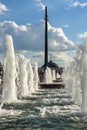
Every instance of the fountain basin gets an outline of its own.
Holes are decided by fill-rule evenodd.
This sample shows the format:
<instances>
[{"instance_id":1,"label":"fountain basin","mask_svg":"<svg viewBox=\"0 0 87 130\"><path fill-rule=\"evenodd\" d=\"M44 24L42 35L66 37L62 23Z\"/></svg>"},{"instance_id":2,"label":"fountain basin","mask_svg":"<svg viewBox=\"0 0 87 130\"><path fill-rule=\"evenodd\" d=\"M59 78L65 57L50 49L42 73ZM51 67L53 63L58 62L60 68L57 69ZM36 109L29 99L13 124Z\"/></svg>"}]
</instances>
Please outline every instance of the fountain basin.
<instances>
[{"instance_id":1,"label":"fountain basin","mask_svg":"<svg viewBox=\"0 0 87 130\"><path fill-rule=\"evenodd\" d=\"M39 83L40 89L64 89L65 85L64 86L63 82L57 82L55 83Z\"/></svg>"}]
</instances>

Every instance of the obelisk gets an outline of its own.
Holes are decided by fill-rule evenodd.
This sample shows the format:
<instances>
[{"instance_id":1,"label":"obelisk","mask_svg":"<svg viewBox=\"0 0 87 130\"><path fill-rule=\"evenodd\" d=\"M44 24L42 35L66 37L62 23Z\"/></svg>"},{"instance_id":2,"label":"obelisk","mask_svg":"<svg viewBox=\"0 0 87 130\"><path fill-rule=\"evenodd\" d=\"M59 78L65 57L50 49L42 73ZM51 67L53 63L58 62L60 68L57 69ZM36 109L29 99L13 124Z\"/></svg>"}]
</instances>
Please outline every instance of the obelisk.
<instances>
[{"instance_id":1,"label":"obelisk","mask_svg":"<svg viewBox=\"0 0 87 130\"><path fill-rule=\"evenodd\" d=\"M47 10L47 5L45 8L45 57L44 55L45 68L48 66L48 27L47 23L48 19Z\"/></svg>"}]
</instances>

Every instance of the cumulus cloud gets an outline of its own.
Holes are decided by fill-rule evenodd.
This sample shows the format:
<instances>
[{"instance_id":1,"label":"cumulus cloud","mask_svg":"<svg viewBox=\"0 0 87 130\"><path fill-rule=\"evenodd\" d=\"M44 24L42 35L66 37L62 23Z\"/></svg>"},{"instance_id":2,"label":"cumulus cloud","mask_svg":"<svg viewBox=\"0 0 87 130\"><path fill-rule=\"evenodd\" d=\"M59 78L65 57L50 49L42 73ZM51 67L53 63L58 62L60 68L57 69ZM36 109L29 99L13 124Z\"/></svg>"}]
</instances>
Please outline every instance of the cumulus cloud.
<instances>
[{"instance_id":1,"label":"cumulus cloud","mask_svg":"<svg viewBox=\"0 0 87 130\"><path fill-rule=\"evenodd\" d=\"M72 62L73 61L73 57L70 57L72 56L66 53L68 52L54 52L56 53L52 52L49 52L48 60L51 60L55 62L56 64L57 62L60 67L61 65L64 66L64 64L68 62ZM42 52L39 52L35 53L33 56L32 54L31 61L35 62L34 61L38 59L38 64L39 62L40 66L44 63L44 53ZM71 52L70 51L70 53L71 53Z\"/></svg>"},{"instance_id":2,"label":"cumulus cloud","mask_svg":"<svg viewBox=\"0 0 87 130\"><path fill-rule=\"evenodd\" d=\"M17 25L14 21L3 21L5 22L0 22L0 43L1 47L0 48L0 52L4 50L5 43L4 38L5 40L5 35L7 34L12 35L13 39L14 45L15 50L25 50L40 51L44 50L44 21L41 21L40 23L33 25L32 24L20 25L21 26ZM63 51L71 49L71 50L75 48L75 44L70 40L66 37L62 29L63 28L58 28L52 27L48 22L48 39L49 47L49 51Z\"/></svg>"},{"instance_id":3,"label":"cumulus cloud","mask_svg":"<svg viewBox=\"0 0 87 130\"><path fill-rule=\"evenodd\" d=\"M62 29L63 28L55 28L49 25L49 44L50 42L49 46L50 50L58 51L62 51L75 48L75 44L67 38Z\"/></svg>"},{"instance_id":4,"label":"cumulus cloud","mask_svg":"<svg viewBox=\"0 0 87 130\"><path fill-rule=\"evenodd\" d=\"M42 51L38 52L36 52L31 55L30 60L32 62L37 62L39 66L43 65L44 63L44 52Z\"/></svg>"},{"instance_id":5,"label":"cumulus cloud","mask_svg":"<svg viewBox=\"0 0 87 130\"><path fill-rule=\"evenodd\" d=\"M60 52L58 53L54 54L56 53L53 54L53 59L57 60L61 60L61 61L66 63L67 62L72 62L73 61L73 57L72 59L69 55L66 54L68 53L62 52L63 53Z\"/></svg>"},{"instance_id":6,"label":"cumulus cloud","mask_svg":"<svg viewBox=\"0 0 87 130\"><path fill-rule=\"evenodd\" d=\"M45 8L45 6L42 2L42 0L36 0L36 7L37 5L40 9L38 10L44 10Z\"/></svg>"},{"instance_id":7,"label":"cumulus cloud","mask_svg":"<svg viewBox=\"0 0 87 130\"><path fill-rule=\"evenodd\" d=\"M7 5L5 5L0 2L0 14L4 14L2 13L9 10L8 9L6 6Z\"/></svg>"}]
</instances>

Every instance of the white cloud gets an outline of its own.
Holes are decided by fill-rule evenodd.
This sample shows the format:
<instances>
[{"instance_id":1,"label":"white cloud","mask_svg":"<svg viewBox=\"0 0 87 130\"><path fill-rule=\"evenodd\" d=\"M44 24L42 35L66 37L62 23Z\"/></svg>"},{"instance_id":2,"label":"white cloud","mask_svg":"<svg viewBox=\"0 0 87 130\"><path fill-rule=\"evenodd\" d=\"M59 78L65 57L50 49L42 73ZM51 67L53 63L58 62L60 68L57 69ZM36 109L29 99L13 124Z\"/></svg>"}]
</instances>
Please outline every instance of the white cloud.
<instances>
[{"instance_id":1,"label":"white cloud","mask_svg":"<svg viewBox=\"0 0 87 130\"><path fill-rule=\"evenodd\" d=\"M64 1L68 2L68 7L66 9L73 7L81 7L82 8L87 6L87 2L82 2L82 3L78 1L72 0L66 0Z\"/></svg>"},{"instance_id":2,"label":"white cloud","mask_svg":"<svg viewBox=\"0 0 87 130\"><path fill-rule=\"evenodd\" d=\"M62 26L60 27L67 28L70 26L66 24L62 25L60 25Z\"/></svg>"},{"instance_id":3,"label":"white cloud","mask_svg":"<svg viewBox=\"0 0 87 130\"><path fill-rule=\"evenodd\" d=\"M77 34L78 38L86 38L87 36L87 32L82 33L84 34Z\"/></svg>"},{"instance_id":4,"label":"white cloud","mask_svg":"<svg viewBox=\"0 0 87 130\"><path fill-rule=\"evenodd\" d=\"M0 14L3 14L3 12L8 11L7 7L5 6L7 5L5 5L0 2Z\"/></svg>"},{"instance_id":5,"label":"white cloud","mask_svg":"<svg viewBox=\"0 0 87 130\"><path fill-rule=\"evenodd\" d=\"M19 25L21 26L17 25L14 21L5 21L0 23L0 52L4 50L5 46L5 41L4 41L6 33L7 34L12 35L14 44L15 50L27 50L36 51L40 51L44 50L44 21L41 21L40 23L33 25L29 24L23 25ZM71 49L75 48L75 44L66 37L62 29L63 28L58 28L52 27L49 23L48 25L48 35L49 51L60 51L73 50Z\"/></svg>"},{"instance_id":6,"label":"white cloud","mask_svg":"<svg viewBox=\"0 0 87 130\"><path fill-rule=\"evenodd\" d=\"M58 53L53 53L52 56L53 54L53 59L55 59L57 61L61 60L61 62L65 62L64 63L73 61L73 57L72 59L69 55L68 56L66 52L61 52L63 53L60 52Z\"/></svg>"},{"instance_id":7,"label":"white cloud","mask_svg":"<svg viewBox=\"0 0 87 130\"><path fill-rule=\"evenodd\" d=\"M44 10L45 9L45 5L43 4L41 0L36 0L37 4L35 5L37 6L41 9L38 10Z\"/></svg>"},{"instance_id":8,"label":"white cloud","mask_svg":"<svg viewBox=\"0 0 87 130\"><path fill-rule=\"evenodd\" d=\"M78 7L76 6L82 7L82 8L87 6L87 5L86 1L85 3L81 3L77 1L73 2L71 6L74 7Z\"/></svg>"},{"instance_id":9,"label":"white cloud","mask_svg":"<svg viewBox=\"0 0 87 130\"><path fill-rule=\"evenodd\" d=\"M41 52L36 52L33 56L32 54L32 58L35 57L40 57L40 58L44 57L44 53L40 51Z\"/></svg>"},{"instance_id":10,"label":"white cloud","mask_svg":"<svg viewBox=\"0 0 87 130\"><path fill-rule=\"evenodd\" d=\"M72 62L73 61L73 57L70 57L72 56L66 53L68 52L54 52L56 53L53 52L49 52L48 61L52 60L52 61L56 63L60 66L64 66L64 64L68 62ZM44 53L42 52L38 52L36 53L31 57L31 61L34 62L37 60L40 66L43 65L44 61ZM70 53L71 55L71 52Z\"/></svg>"},{"instance_id":11,"label":"white cloud","mask_svg":"<svg viewBox=\"0 0 87 130\"><path fill-rule=\"evenodd\" d=\"M76 46L75 45L75 44L66 37L62 29L63 28L55 28L49 25L49 41L50 45L49 46L50 50L52 50L56 51L56 50L58 51L63 50L61 51L71 49Z\"/></svg>"}]
</instances>

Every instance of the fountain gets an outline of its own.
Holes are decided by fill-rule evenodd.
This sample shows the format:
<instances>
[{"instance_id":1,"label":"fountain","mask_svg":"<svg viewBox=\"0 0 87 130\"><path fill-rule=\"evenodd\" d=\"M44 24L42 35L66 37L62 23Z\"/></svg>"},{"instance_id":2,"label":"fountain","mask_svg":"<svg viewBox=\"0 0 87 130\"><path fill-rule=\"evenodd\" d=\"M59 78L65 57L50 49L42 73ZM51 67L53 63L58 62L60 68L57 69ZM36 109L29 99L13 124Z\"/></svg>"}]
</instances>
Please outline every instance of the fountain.
<instances>
[{"instance_id":1,"label":"fountain","mask_svg":"<svg viewBox=\"0 0 87 130\"><path fill-rule=\"evenodd\" d=\"M87 37L84 45L84 49L83 47L81 51L82 51L81 61L80 59L80 63L81 71L80 69L81 73L80 71L81 85L82 99L82 107L81 108L82 112L86 112L87 114L87 93L86 95L87 89Z\"/></svg>"},{"instance_id":2,"label":"fountain","mask_svg":"<svg viewBox=\"0 0 87 130\"><path fill-rule=\"evenodd\" d=\"M29 93L27 81L28 77L27 64L28 61L27 60L23 55L21 55L17 57L18 67L17 65L18 71L18 80L17 78L18 82L18 97L24 97L29 95Z\"/></svg>"},{"instance_id":3,"label":"fountain","mask_svg":"<svg viewBox=\"0 0 87 130\"><path fill-rule=\"evenodd\" d=\"M15 102L17 99L17 89L15 81L16 77L16 70L15 61L15 57L13 43L12 37L9 35L7 35L6 38L6 50L4 64L4 70L3 85L2 98L2 102Z\"/></svg>"},{"instance_id":4,"label":"fountain","mask_svg":"<svg viewBox=\"0 0 87 130\"><path fill-rule=\"evenodd\" d=\"M30 97L31 96L33 92L34 93L35 92L34 85L34 75L31 63L28 63L27 72L28 70L28 80L29 92Z\"/></svg>"},{"instance_id":5,"label":"fountain","mask_svg":"<svg viewBox=\"0 0 87 130\"><path fill-rule=\"evenodd\" d=\"M9 103L18 101L18 98L26 97L27 96L31 96L32 94L33 93L37 91L38 89L38 84L39 80L38 75L38 67L36 63L35 63L33 68L29 60L24 57L23 55L19 55L15 56L13 44L12 36L8 35L6 37L6 51L4 63L4 69L3 86L2 95L1 100L2 98L2 103Z\"/></svg>"},{"instance_id":6,"label":"fountain","mask_svg":"<svg viewBox=\"0 0 87 130\"><path fill-rule=\"evenodd\" d=\"M87 50L86 52L87 48L87 38L86 38L85 42L82 47L81 45L80 45L77 51L76 56L77 57L75 57L73 62L69 64L68 65L65 69L64 72L65 77L63 78L66 86L67 87L67 91L69 95L70 96L72 97L76 104L82 105L81 106L81 112L83 113L87 113L87 93L86 95L87 89Z\"/></svg>"},{"instance_id":7,"label":"fountain","mask_svg":"<svg viewBox=\"0 0 87 130\"><path fill-rule=\"evenodd\" d=\"M52 73L52 80L55 81L57 77L56 75L59 75L57 74L59 73L56 74L55 70L53 70Z\"/></svg>"},{"instance_id":8,"label":"fountain","mask_svg":"<svg viewBox=\"0 0 87 130\"><path fill-rule=\"evenodd\" d=\"M47 66L45 72L44 81L47 85L48 84L53 82L52 77L52 73L50 68L48 67Z\"/></svg>"},{"instance_id":9,"label":"fountain","mask_svg":"<svg viewBox=\"0 0 87 130\"><path fill-rule=\"evenodd\" d=\"M38 67L37 63L34 63L33 71L34 75L34 84L33 84L35 88L36 92L38 89L39 78L38 75Z\"/></svg>"},{"instance_id":10,"label":"fountain","mask_svg":"<svg viewBox=\"0 0 87 130\"><path fill-rule=\"evenodd\" d=\"M12 36L8 35L6 37L6 51L4 63L4 70L3 85L2 98L2 103L6 102L4 103L14 102L18 100L18 96L19 98L23 97L30 96L37 91L39 87L38 86L39 79L38 76L38 67L36 63L32 66L29 60L24 57L25 56L20 55L16 57L15 56L14 49L13 45ZM81 112L86 113L87 113L87 100L86 102L87 97L85 91L86 93L87 87L86 88L87 84L87 60L86 62L87 56L86 48L87 46L87 38L83 46L79 46L76 56L73 62L67 65L69 66L65 67L64 73L65 77L63 75L64 79L64 83L65 83L68 95L71 96L75 103L81 105ZM62 87L60 83L53 83L53 79L55 79L55 72L53 72L47 67L45 71L45 78L44 83L41 83L43 89L44 85L47 87L47 88L55 86L55 88ZM52 76L53 74L53 78Z\"/></svg>"},{"instance_id":11,"label":"fountain","mask_svg":"<svg viewBox=\"0 0 87 130\"><path fill-rule=\"evenodd\" d=\"M17 86L18 90L17 93L19 94L17 94L19 98L29 96L33 95L31 94L35 92L38 90L38 84L39 80L38 75L38 67L36 63L35 63L33 67L32 66L29 60L24 57L23 55L19 55L18 57L17 55L17 68L18 72L16 73L18 73L17 80Z\"/></svg>"},{"instance_id":12,"label":"fountain","mask_svg":"<svg viewBox=\"0 0 87 130\"><path fill-rule=\"evenodd\" d=\"M66 86L62 83L64 82L57 81L56 77L57 79L56 75L58 74L56 74L54 69L53 71L50 67L47 66L45 70L44 77L44 81L39 83L40 87L41 88L46 89L50 88L48 89L60 89L65 87Z\"/></svg>"}]
</instances>

